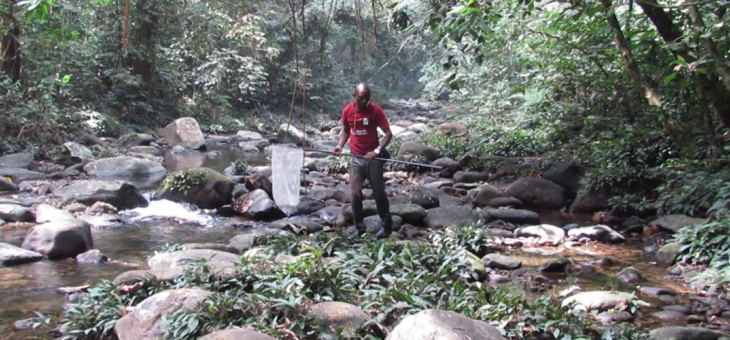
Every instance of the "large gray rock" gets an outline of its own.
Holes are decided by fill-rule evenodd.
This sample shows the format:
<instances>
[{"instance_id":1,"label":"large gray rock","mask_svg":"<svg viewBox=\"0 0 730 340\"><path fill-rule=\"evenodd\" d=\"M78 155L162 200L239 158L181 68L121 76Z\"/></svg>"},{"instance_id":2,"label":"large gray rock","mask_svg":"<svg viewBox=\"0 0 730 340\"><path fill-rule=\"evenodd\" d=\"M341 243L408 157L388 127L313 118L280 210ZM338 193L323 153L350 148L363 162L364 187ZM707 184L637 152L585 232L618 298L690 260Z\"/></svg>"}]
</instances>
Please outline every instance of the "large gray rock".
<instances>
[{"instance_id":1,"label":"large gray rock","mask_svg":"<svg viewBox=\"0 0 730 340\"><path fill-rule=\"evenodd\" d=\"M175 202L184 202L192 204L202 209L216 209L231 202L232 194L235 183L224 175L210 168L189 168L169 174L161 184L155 194L156 199L166 199Z\"/></svg>"},{"instance_id":2,"label":"large gray rock","mask_svg":"<svg viewBox=\"0 0 730 340\"><path fill-rule=\"evenodd\" d=\"M183 117L176 120L166 126L160 133L165 139L169 147L181 146L187 149L200 149L206 147L204 136L197 121L193 118L189 117Z\"/></svg>"},{"instance_id":3,"label":"large gray rock","mask_svg":"<svg viewBox=\"0 0 730 340\"><path fill-rule=\"evenodd\" d=\"M67 220L71 220L75 219L74 215L68 211L59 209L47 204L39 204L36 209L36 223L44 223L54 221Z\"/></svg>"},{"instance_id":4,"label":"large gray rock","mask_svg":"<svg viewBox=\"0 0 730 340\"><path fill-rule=\"evenodd\" d=\"M439 158L441 154L437 149L430 147L411 141L408 141L401 144L398 153L398 158L405 159L417 159L422 158L428 161L433 161Z\"/></svg>"},{"instance_id":5,"label":"large gray rock","mask_svg":"<svg viewBox=\"0 0 730 340\"><path fill-rule=\"evenodd\" d=\"M21 168L0 168L0 177L5 177L9 178L14 183L19 184L24 181L30 181L46 179L48 177L46 174L42 173Z\"/></svg>"},{"instance_id":6,"label":"large gray rock","mask_svg":"<svg viewBox=\"0 0 730 340\"><path fill-rule=\"evenodd\" d=\"M341 329L347 332L351 332L372 319L369 315L364 312L357 306L348 303L333 301L328 301L315 304L310 308L310 312L320 321L320 325L325 329L329 329L331 327L336 330Z\"/></svg>"},{"instance_id":7,"label":"large gray rock","mask_svg":"<svg viewBox=\"0 0 730 340\"><path fill-rule=\"evenodd\" d=\"M16 185L12 182L10 178L0 177L0 192L13 192L18 191L18 189Z\"/></svg>"},{"instance_id":8,"label":"large gray rock","mask_svg":"<svg viewBox=\"0 0 730 340\"><path fill-rule=\"evenodd\" d=\"M436 134L452 136L450 135L459 135L463 136L468 134L468 128L464 125L457 123L449 122L445 122L440 124L437 128L435 132Z\"/></svg>"},{"instance_id":9,"label":"large gray rock","mask_svg":"<svg viewBox=\"0 0 730 340\"><path fill-rule=\"evenodd\" d=\"M155 255L148 260L148 266L153 270L162 270L178 268L184 269L188 264L193 261L206 260L210 269L216 276L225 277L235 273L236 265L241 260L241 256L228 252L205 249L190 249L171 252L159 253Z\"/></svg>"},{"instance_id":10,"label":"large gray rock","mask_svg":"<svg viewBox=\"0 0 730 340\"><path fill-rule=\"evenodd\" d=\"M531 178L523 177L512 183L505 191L506 194L517 198L524 203L526 207L530 207L550 209L559 209L565 206L565 190L560 186L552 182L542 179Z\"/></svg>"},{"instance_id":11,"label":"large gray rock","mask_svg":"<svg viewBox=\"0 0 730 340\"><path fill-rule=\"evenodd\" d=\"M199 338L199 340L277 340L277 339L263 333L247 329L239 328L232 328L234 329L219 330Z\"/></svg>"},{"instance_id":12,"label":"large gray rock","mask_svg":"<svg viewBox=\"0 0 730 340\"><path fill-rule=\"evenodd\" d=\"M192 310L198 309L205 300L214 293L208 291L197 289L176 289L172 290L168 290L157 293L147 298L134 307L134 311L118 320L114 327L114 330L119 340L156 340L160 339L164 331L164 326L163 317L167 315L171 315L181 309Z\"/></svg>"},{"instance_id":13,"label":"large gray rock","mask_svg":"<svg viewBox=\"0 0 730 340\"><path fill-rule=\"evenodd\" d=\"M86 160L90 160L94 159L93 153L86 147L78 143L74 142L67 142L63 144L66 152L71 159L72 160L79 162Z\"/></svg>"},{"instance_id":14,"label":"large gray rock","mask_svg":"<svg viewBox=\"0 0 730 340\"><path fill-rule=\"evenodd\" d=\"M110 204L120 210L133 209L139 207L147 207L149 203L136 187L124 181L117 180L113 181L95 180L78 180L57 188L53 191L53 195L59 197L68 202L75 201L90 206L97 202L102 202Z\"/></svg>"},{"instance_id":15,"label":"large gray rock","mask_svg":"<svg viewBox=\"0 0 730 340\"><path fill-rule=\"evenodd\" d=\"M518 224L539 224L541 220L539 214L535 212L527 210L521 209L497 209L487 208L481 211L489 215L491 219L504 221L506 222Z\"/></svg>"},{"instance_id":16,"label":"large gray rock","mask_svg":"<svg viewBox=\"0 0 730 340\"><path fill-rule=\"evenodd\" d=\"M472 203L477 207L482 208L488 206L491 201L496 198L506 197L507 195L502 190L497 187L490 184L484 184L474 189L475 194L472 199Z\"/></svg>"},{"instance_id":17,"label":"large gray rock","mask_svg":"<svg viewBox=\"0 0 730 340\"><path fill-rule=\"evenodd\" d=\"M65 220L49 222L32 227L29 231L22 245L22 248L35 251L44 255L51 259L61 259L75 256L83 253L93 248L93 242L90 225L82 220L76 219L74 220Z\"/></svg>"},{"instance_id":18,"label":"large gray rock","mask_svg":"<svg viewBox=\"0 0 730 340\"><path fill-rule=\"evenodd\" d=\"M293 125L284 123L280 125L277 136L277 141L281 144L293 143L301 147L304 137L305 137L304 132L297 128Z\"/></svg>"},{"instance_id":19,"label":"large gray rock","mask_svg":"<svg viewBox=\"0 0 730 340\"><path fill-rule=\"evenodd\" d=\"M549 245L556 246L562 243L565 239L566 233L562 228L546 224L540 224L542 225L528 226L519 228L514 231L515 238L532 238L536 239L536 243L540 245Z\"/></svg>"},{"instance_id":20,"label":"large gray rock","mask_svg":"<svg viewBox=\"0 0 730 340\"><path fill-rule=\"evenodd\" d=\"M655 260L659 266L669 266L675 263L677 256L681 253L682 244L675 242L671 243L667 243L659 249L655 255Z\"/></svg>"},{"instance_id":21,"label":"large gray rock","mask_svg":"<svg viewBox=\"0 0 730 340\"><path fill-rule=\"evenodd\" d=\"M166 173L165 167L159 162L150 159L127 156L115 156L117 157L106 158L93 161L84 166L83 169L87 174L98 177L153 177L160 176Z\"/></svg>"},{"instance_id":22,"label":"large gray rock","mask_svg":"<svg viewBox=\"0 0 730 340\"><path fill-rule=\"evenodd\" d=\"M701 224L705 223L708 219L699 218L695 218L684 215L678 214L670 215L663 216L651 222L650 224L663 228L669 231L676 232L685 227L697 224Z\"/></svg>"},{"instance_id":23,"label":"large gray rock","mask_svg":"<svg viewBox=\"0 0 730 340\"><path fill-rule=\"evenodd\" d=\"M175 278L183 274L185 269L177 267L179 268L174 268L158 270L132 270L121 273L113 281L115 285L132 285L138 282L143 282L149 280L159 282L164 282L173 283Z\"/></svg>"},{"instance_id":24,"label":"large gray rock","mask_svg":"<svg viewBox=\"0 0 730 340\"><path fill-rule=\"evenodd\" d=\"M385 340L431 340L435 339L444 340L470 340L474 339L485 340L506 340L497 328L482 321L474 320L452 311L432 309L427 309L406 317L400 321Z\"/></svg>"},{"instance_id":25,"label":"large gray rock","mask_svg":"<svg viewBox=\"0 0 730 340\"><path fill-rule=\"evenodd\" d=\"M481 219L479 213L470 207L462 206L454 206L452 207L441 207L430 209L429 208L428 213L423 222L427 227L434 228L449 226L461 227L478 224Z\"/></svg>"},{"instance_id":26,"label":"large gray rock","mask_svg":"<svg viewBox=\"0 0 730 340\"><path fill-rule=\"evenodd\" d=\"M484 182L489 179L489 174L484 172L462 171L457 171L453 177L454 182L459 183L473 183Z\"/></svg>"},{"instance_id":27,"label":"large gray rock","mask_svg":"<svg viewBox=\"0 0 730 340\"><path fill-rule=\"evenodd\" d=\"M38 261L42 259L43 255L37 252L28 250L21 248L5 243L0 243L0 266L8 266L21 264Z\"/></svg>"},{"instance_id":28,"label":"large gray rock","mask_svg":"<svg viewBox=\"0 0 730 340\"><path fill-rule=\"evenodd\" d=\"M416 224L420 224L427 215L428 214L427 210L420 206L416 204L395 204L390 206L390 213L395 216L399 216L405 223Z\"/></svg>"},{"instance_id":29,"label":"large gray rock","mask_svg":"<svg viewBox=\"0 0 730 340\"><path fill-rule=\"evenodd\" d=\"M705 328L698 327L669 326L671 327L662 327L650 331L649 335L649 339L654 340L719 340L722 338L727 338L727 335L723 333Z\"/></svg>"},{"instance_id":30,"label":"large gray rock","mask_svg":"<svg viewBox=\"0 0 730 340\"><path fill-rule=\"evenodd\" d=\"M29 209L23 206L14 204L4 204L0 203L0 219L10 222L32 222L34 219L33 215Z\"/></svg>"},{"instance_id":31,"label":"large gray rock","mask_svg":"<svg viewBox=\"0 0 730 340\"><path fill-rule=\"evenodd\" d=\"M605 311L613 308L621 304L627 303L635 299L634 294L612 291L592 291L588 292L582 292L564 299L562 303L562 307L566 307L573 306L573 311L591 311L595 310L600 311Z\"/></svg>"},{"instance_id":32,"label":"large gray rock","mask_svg":"<svg viewBox=\"0 0 730 340\"><path fill-rule=\"evenodd\" d=\"M570 238L578 240L582 238L586 238L595 241L614 244L618 243L622 243L626 241L625 237L619 233L608 227L603 225L598 225L596 226L582 227L569 230L568 235Z\"/></svg>"},{"instance_id":33,"label":"large gray rock","mask_svg":"<svg viewBox=\"0 0 730 340\"><path fill-rule=\"evenodd\" d=\"M232 204L232 207L235 212L247 218L250 218L256 220L270 220L284 217L285 215L282 211L263 189L256 189L241 197L234 200Z\"/></svg>"},{"instance_id":34,"label":"large gray rock","mask_svg":"<svg viewBox=\"0 0 730 340\"><path fill-rule=\"evenodd\" d=\"M28 153L16 153L12 154L8 154L0 156L0 168L5 168L28 169L34 160L33 155Z\"/></svg>"}]
</instances>

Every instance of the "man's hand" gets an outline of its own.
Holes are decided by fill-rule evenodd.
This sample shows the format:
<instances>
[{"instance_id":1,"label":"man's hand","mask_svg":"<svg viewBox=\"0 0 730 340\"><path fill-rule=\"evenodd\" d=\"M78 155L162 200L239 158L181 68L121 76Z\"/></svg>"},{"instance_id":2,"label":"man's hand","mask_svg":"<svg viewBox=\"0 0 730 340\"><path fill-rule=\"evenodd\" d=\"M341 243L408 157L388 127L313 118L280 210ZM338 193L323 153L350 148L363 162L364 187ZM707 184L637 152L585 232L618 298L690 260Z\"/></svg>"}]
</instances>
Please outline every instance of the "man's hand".
<instances>
[{"instance_id":1,"label":"man's hand","mask_svg":"<svg viewBox=\"0 0 730 340\"><path fill-rule=\"evenodd\" d=\"M370 160L376 157L377 155L376 153L371 151L372 152L368 152L364 157L366 159Z\"/></svg>"},{"instance_id":2,"label":"man's hand","mask_svg":"<svg viewBox=\"0 0 730 340\"><path fill-rule=\"evenodd\" d=\"M340 154L342 152L342 148L339 146L335 146L333 150L334 153L336 154Z\"/></svg>"}]
</instances>

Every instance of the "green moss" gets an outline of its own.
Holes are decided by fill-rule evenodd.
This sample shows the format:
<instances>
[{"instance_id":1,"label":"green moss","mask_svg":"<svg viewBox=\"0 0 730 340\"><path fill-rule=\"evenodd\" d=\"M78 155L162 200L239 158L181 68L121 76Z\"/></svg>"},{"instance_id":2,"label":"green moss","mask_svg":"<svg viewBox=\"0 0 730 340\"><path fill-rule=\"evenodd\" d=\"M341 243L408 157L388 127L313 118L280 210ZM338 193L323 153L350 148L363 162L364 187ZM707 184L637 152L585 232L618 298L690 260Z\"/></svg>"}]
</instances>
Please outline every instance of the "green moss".
<instances>
[{"instance_id":1,"label":"green moss","mask_svg":"<svg viewBox=\"0 0 730 340\"><path fill-rule=\"evenodd\" d=\"M192 187L203 184L206 179L217 180L225 180L227 178L213 170L205 168L193 168L177 171L167 175L162 184L163 191L176 191L186 193ZM222 176L223 178L218 178L218 176Z\"/></svg>"}]
</instances>

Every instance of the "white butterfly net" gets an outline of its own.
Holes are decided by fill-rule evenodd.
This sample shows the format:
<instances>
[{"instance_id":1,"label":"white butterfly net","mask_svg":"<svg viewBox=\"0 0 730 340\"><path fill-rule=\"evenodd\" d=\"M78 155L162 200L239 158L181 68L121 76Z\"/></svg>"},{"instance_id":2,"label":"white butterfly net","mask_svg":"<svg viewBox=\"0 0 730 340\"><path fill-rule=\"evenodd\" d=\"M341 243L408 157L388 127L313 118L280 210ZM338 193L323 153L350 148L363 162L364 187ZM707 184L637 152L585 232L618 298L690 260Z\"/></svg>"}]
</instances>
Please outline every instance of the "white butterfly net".
<instances>
[{"instance_id":1,"label":"white butterfly net","mask_svg":"<svg viewBox=\"0 0 730 340\"><path fill-rule=\"evenodd\" d=\"M272 146L272 188L275 203L280 207L291 206L296 206L299 202L299 198L301 178L300 174L303 163L304 154L303 150L284 146Z\"/></svg>"}]
</instances>

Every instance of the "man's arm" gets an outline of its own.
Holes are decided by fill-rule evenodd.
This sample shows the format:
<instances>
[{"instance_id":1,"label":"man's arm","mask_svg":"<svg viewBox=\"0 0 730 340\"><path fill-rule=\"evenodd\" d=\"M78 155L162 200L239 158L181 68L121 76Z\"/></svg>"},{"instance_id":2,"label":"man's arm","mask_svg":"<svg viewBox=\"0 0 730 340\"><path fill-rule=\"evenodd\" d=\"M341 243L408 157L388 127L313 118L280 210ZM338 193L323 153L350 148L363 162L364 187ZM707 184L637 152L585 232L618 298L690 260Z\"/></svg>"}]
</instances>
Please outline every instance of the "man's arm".
<instances>
[{"instance_id":1,"label":"man's arm","mask_svg":"<svg viewBox=\"0 0 730 340\"><path fill-rule=\"evenodd\" d=\"M388 127L384 129L383 128L384 133L384 137L383 138L380 142L378 149L382 150L386 148L390 142L392 138L392 133L391 129Z\"/></svg>"},{"instance_id":2,"label":"man's arm","mask_svg":"<svg viewBox=\"0 0 730 340\"><path fill-rule=\"evenodd\" d=\"M337 153L340 152L349 138L350 132L350 128L348 123L346 119L346 112L347 108L344 108L342 114L341 123L343 128L340 134L340 137L338 143L335 147L333 151Z\"/></svg>"}]
</instances>

